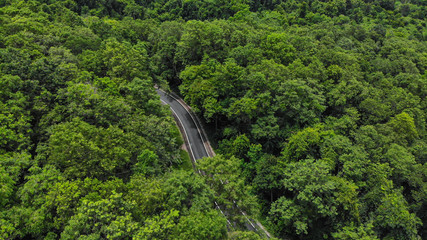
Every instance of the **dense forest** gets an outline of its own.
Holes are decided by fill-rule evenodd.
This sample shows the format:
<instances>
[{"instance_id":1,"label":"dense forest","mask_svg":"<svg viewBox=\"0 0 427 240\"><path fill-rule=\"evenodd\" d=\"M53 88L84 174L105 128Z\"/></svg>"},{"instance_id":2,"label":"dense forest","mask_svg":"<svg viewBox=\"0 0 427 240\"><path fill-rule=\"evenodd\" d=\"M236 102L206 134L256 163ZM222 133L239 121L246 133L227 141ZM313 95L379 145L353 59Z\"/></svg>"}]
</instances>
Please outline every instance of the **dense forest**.
<instances>
[{"instance_id":1,"label":"dense forest","mask_svg":"<svg viewBox=\"0 0 427 240\"><path fill-rule=\"evenodd\" d=\"M427 0L230 0L100 0L0 0L0 239L264 239L263 234L247 231L239 214L234 213L236 203L252 217L259 220L277 239L427 239ZM201 177L193 171L188 155L181 148L183 141L168 107L162 105L153 84L180 94L202 120L218 155L198 161L197 167L207 174ZM228 211L228 220L215 207L215 200Z\"/></svg>"}]
</instances>

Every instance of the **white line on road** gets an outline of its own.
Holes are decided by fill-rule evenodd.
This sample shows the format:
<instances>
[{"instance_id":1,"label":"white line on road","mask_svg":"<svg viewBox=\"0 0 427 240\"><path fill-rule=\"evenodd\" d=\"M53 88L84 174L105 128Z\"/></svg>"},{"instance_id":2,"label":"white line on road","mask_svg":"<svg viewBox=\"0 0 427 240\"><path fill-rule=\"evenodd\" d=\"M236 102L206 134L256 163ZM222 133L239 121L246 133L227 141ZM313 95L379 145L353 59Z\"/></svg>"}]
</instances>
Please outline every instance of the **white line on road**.
<instances>
[{"instance_id":1,"label":"white line on road","mask_svg":"<svg viewBox=\"0 0 427 240\"><path fill-rule=\"evenodd\" d=\"M214 202L216 206L224 216L230 226L231 228L232 226L232 225L230 221L225 217L225 215L221 209L216 201L214 201Z\"/></svg>"},{"instance_id":2,"label":"white line on road","mask_svg":"<svg viewBox=\"0 0 427 240\"><path fill-rule=\"evenodd\" d=\"M183 123L177 114L168 103L167 104L164 100L160 99L164 104L169 105L170 108L181 124L182 127L184 131L185 137L187 138L190 150L191 153L195 162L196 164L197 162L197 161L195 157L192 149L191 148L191 144L184 126ZM224 215L225 218L230 226L231 228L232 226L232 225L230 221L227 218L221 209L216 201L214 201L214 202L216 206L220 211L222 215ZM206 153L207 153L209 157L209 155L205 146ZM199 174L201 174L201 171L198 169ZM196 128L198 129L197 125L196 123ZM204 140L201 137L202 141ZM173 99L177 100L176 98ZM186 109L187 113L189 113L188 112ZM191 117L191 115L189 112L190 115ZM200 130L199 133L200 135ZM185 107L184 108L185 110ZM193 120L194 122L194 119Z\"/></svg>"},{"instance_id":3,"label":"white line on road","mask_svg":"<svg viewBox=\"0 0 427 240\"><path fill-rule=\"evenodd\" d=\"M177 114L172 108L169 104L164 101L160 99L161 101L169 106L175 116L176 116L180 123L184 131L185 136L188 142L190 151L192 156L195 163L197 163L197 161L194 155L188 135L185 129L185 125L184 127L183 123Z\"/></svg>"},{"instance_id":4,"label":"white line on road","mask_svg":"<svg viewBox=\"0 0 427 240\"><path fill-rule=\"evenodd\" d=\"M158 90L161 91L174 99L181 105L190 116L195 124L200 137L203 142L204 140L202 139L204 139L201 133L196 121L192 115L180 101L172 95L167 94L167 93L160 89ZM206 147L204 141L203 144L205 150L208 157L211 157Z\"/></svg>"},{"instance_id":5,"label":"white line on road","mask_svg":"<svg viewBox=\"0 0 427 240\"><path fill-rule=\"evenodd\" d=\"M203 139L204 139L201 133L196 121L192 115L182 103L177 98L172 95L167 94L167 93L160 89L157 89L160 91L176 100L185 110L190 116L195 124L200 137L203 142L203 145L205 150L208 157L211 157L208 150L207 149ZM197 162L194 156L193 150L191 148L191 144L184 126L181 120L178 116L176 112L170 107L174 114L178 119L183 127L186 137L190 146L190 150L194 160L196 164ZM256 231L257 229L252 222L247 216L245 212L240 209L234 200L233 201L250 224ZM271 238L270 234L261 226L260 227L264 232L267 236L269 238ZM218 204L215 202L218 208L224 216L225 216L221 209L220 209ZM160 99L162 102L170 106L169 104L168 104L164 101ZM231 225L231 224L227 218L226 217L227 222ZM222 184L224 184L221 179L220 179ZM254 223L258 226L260 225L256 223ZM200 174L200 170L198 170L199 172Z\"/></svg>"}]
</instances>

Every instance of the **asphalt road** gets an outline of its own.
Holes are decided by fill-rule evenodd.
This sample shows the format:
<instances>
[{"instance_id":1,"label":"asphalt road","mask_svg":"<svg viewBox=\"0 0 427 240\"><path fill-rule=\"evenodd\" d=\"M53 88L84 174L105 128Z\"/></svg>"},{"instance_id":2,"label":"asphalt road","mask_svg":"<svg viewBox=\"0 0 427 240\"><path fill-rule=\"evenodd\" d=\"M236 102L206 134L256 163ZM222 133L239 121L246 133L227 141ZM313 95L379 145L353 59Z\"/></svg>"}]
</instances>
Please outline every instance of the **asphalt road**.
<instances>
[{"instance_id":1,"label":"asphalt road","mask_svg":"<svg viewBox=\"0 0 427 240\"><path fill-rule=\"evenodd\" d=\"M184 131L184 136L187 140L189 147L189 152L193 161L196 163L198 159L205 157L210 157L204 143L201 131L197 126L195 120L183 105L175 98L158 89L155 89L160 96L161 101L166 104L169 105L176 118L177 118ZM260 223L249 219L244 212L240 210L242 214L246 217L247 221L245 225L248 230L253 231L257 231L260 227L269 239L271 235L264 229ZM218 209L224 214L221 210L218 204L215 202ZM233 224L227 220L230 226Z\"/></svg>"},{"instance_id":2,"label":"asphalt road","mask_svg":"<svg viewBox=\"0 0 427 240\"><path fill-rule=\"evenodd\" d=\"M208 153L204 145L204 142L201 135L200 131L197 126L191 115L187 111L176 99L168 95L164 92L157 89L157 93L160 95L160 99L171 107L171 109L180 122L180 123L184 129L185 133L188 143L190 146L189 152L194 161L196 161L204 157L209 157Z\"/></svg>"}]
</instances>

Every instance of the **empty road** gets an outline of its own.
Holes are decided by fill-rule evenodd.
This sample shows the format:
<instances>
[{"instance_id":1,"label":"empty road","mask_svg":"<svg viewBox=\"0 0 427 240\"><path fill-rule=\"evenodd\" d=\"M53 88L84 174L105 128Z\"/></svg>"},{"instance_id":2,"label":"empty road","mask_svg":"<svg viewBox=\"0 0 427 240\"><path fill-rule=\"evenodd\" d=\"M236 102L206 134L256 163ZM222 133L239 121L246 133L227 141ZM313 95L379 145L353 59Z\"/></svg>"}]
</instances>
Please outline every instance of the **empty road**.
<instances>
[{"instance_id":1,"label":"empty road","mask_svg":"<svg viewBox=\"0 0 427 240\"><path fill-rule=\"evenodd\" d=\"M210 157L204 145L204 142L201 133L196 124L194 120L190 114L178 101L178 100L172 97L161 90L157 89L156 91L160 96L161 101L169 105L174 114L178 119L183 128L185 137L189 145L189 149L188 150L191 156L193 161L197 162L197 160L206 157Z\"/></svg>"},{"instance_id":2,"label":"empty road","mask_svg":"<svg viewBox=\"0 0 427 240\"><path fill-rule=\"evenodd\" d=\"M207 149L205 145L201 130L198 127L196 121L189 112L184 106L185 103L180 103L178 99L170 95L159 89L155 89L160 96L161 101L166 104L169 105L172 111L179 122L183 129L187 144L188 144L188 151L195 165L198 159L205 157L212 157L212 154L209 154ZM248 218L244 212L240 210L242 214L246 217L247 221L246 226L248 230L252 231L256 231L260 228L269 239L270 235L258 221L254 222ZM224 214L221 210L217 203L215 202L218 209ZM232 224L227 220L230 225Z\"/></svg>"}]
</instances>

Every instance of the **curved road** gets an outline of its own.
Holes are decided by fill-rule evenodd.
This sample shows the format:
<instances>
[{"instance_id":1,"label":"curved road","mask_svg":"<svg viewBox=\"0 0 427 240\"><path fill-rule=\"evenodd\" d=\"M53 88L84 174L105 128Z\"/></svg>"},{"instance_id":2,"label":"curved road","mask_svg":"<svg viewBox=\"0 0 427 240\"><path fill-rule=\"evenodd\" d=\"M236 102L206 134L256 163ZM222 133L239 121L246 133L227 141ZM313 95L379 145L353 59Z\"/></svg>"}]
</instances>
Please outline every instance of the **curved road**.
<instances>
[{"instance_id":1,"label":"curved road","mask_svg":"<svg viewBox=\"0 0 427 240\"><path fill-rule=\"evenodd\" d=\"M169 105L174 114L177 118L181 125L183 129L186 140L189 146L189 152L191 156L193 161L197 162L197 159L200 159L204 157L210 157L205 147L202 135L194 120L188 111L179 103L177 99L167 94L161 90L157 89L156 91L160 96L161 101Z\"/></svg>"},{"instance_id":2,"label":"curved road","mask_svg":"<svg viewBox=\"0 0 427 240\"><path fill-rule=\"evenodd\" d=\"M197 160L206 157L212 157L212 154L209 154L204 141L202 132L197 125L197 120L191 115L189 107L184 103L180 103L179 99L174 97L159 89L155 89L160 96L160 100L164 103L170 106L173 113L181 125L184 137L189 149L190 156L195 165L196 162L197 164ZM265 234L270 239L270 235L258 221L252 222L246 215L246 213L240 210L247 220L246 226L248 230L256 231L260 228ZM224 214L218 204L215 202L218 209ZM232 224L227 220L230 226Z\"/></svg>"}]
</instances>

